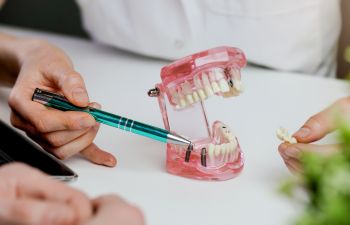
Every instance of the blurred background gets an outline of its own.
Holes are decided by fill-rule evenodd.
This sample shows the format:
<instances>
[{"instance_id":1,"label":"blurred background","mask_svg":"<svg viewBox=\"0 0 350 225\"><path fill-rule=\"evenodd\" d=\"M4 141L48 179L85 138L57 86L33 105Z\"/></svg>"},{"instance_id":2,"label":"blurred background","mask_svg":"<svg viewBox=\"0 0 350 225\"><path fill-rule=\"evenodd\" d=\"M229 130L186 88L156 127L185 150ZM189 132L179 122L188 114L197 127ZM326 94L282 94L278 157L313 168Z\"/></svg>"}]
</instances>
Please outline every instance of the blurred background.
<instances>
[{"instance_id":1,"label":"blurred background","mask_svg":"<svg viewBox=\"0 0 350 225\"><path fill-rule=\"evenodd\" d=\"M76 4L74 0L30 0L32 1L24 0L8 0L0 11L0 23L16 26L42 30L89 39L89 35L83 28L78 6ZM345 78L350 72L350 63L346 61L344 56L346 47L350 45L350 0L342 0L342 9L343 27L341 36L339 41L337 78Z\"/></svg>"}]
</instances>

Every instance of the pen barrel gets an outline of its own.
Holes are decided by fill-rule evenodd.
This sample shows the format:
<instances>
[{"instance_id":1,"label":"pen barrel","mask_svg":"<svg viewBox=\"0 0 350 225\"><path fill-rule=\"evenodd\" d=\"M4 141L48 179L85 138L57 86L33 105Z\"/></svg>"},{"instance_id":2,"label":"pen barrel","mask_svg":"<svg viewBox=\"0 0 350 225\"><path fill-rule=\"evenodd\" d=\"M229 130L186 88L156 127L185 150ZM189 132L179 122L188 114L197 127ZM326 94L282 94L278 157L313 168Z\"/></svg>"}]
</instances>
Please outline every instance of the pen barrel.
<instances>
[{"instance_id":1,"label":"pen barrel","mask_svg":"<svg viewBox=\"0 0 350 225\"><path fill-rule=\"evenodd\" d=\"M130 119L113 114L97 109L93 108L89 108L88 113L94 117L98 122L108 125L130 132L143 136L147 137L163 142L167 142L167 138L169 133L167 130L162 129L146 124Z\"/></svg>"},{"instance_id":2,"label":"pen barrel","mask_svg":"<svg viewBox=\"0 0 350 225\"><path fill-rule=\"evenodd\" d=\"M33 101L35 101L56 109L64 111L79 111L89 113L98 122L121 129L122 130L134 133L143 136L157 140L163 142L167 142L169 132L167 130L159 128L117 115L94 108L90 107L79 107L72 104L63 96L58 95L38 89L34 93L33 97Z\"/></svg>"}]
</instances>

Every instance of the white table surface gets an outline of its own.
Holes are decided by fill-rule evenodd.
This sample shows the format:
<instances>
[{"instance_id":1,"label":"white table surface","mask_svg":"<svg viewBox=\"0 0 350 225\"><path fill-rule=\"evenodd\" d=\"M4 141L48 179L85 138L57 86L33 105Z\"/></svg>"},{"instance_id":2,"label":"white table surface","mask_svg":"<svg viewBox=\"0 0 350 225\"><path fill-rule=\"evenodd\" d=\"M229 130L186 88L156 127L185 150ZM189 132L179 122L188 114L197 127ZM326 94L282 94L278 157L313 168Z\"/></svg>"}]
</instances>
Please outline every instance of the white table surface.
<instances>
[{"instance_id":1,"label":"white table surface","mask_svg":"<svg viewBox=\"0 0 350 225\"><path fill-rule=\"evenodd\" d=\"M118 194L140 207L144 212L148 224L161 225L199 224L203 225L264 224L273 225L289 224L302 208L279 194L277 189L281 181L290 175L279 155L277 149L279 142L275 136L276 127L283 126L294 131L311 115L317 112L340 97L348 95L348 88L345 82L314 77L306 75L272 71L249 67L243 70L243 82L246 88L245 93L237 98L219 101L215 107L207 107L209 116L224 122L232 128L238 137L246 158L245 167L241 175L234 179L221 182L210 182L193 180L171 175L165 172L165 145L145 138L102 125L95 142L118 157L118 165L114 168L108 168L92 164L79 157L68 159L65 163L79 174L78 180L71 185L84 191L93 196L109 193ZM0 26L0 31L11 33L20 36L32 36L46 39L64 49L71 57L77 70L84 76L91 100L100 102L105 110L159 126L163 126L156 98L149 98L145 92L160 80L159 72L165 61L150 59L127 53L83 40L14 28ZM0 118L8 122L9 118L9 110L6 104L6 99L9 93L8 89L0 88Z\"/></svg>"}]
</instances>

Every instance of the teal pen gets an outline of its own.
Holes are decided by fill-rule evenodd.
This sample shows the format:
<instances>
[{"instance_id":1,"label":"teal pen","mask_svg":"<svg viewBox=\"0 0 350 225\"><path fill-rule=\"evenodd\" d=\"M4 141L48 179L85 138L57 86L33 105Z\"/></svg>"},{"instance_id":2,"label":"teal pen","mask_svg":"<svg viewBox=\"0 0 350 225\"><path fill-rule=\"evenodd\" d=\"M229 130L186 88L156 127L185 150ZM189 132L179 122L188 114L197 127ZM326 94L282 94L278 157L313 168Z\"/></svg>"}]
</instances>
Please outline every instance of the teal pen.
<instances>
[{"instance_id":1,"label":"teal pen","mask_svg":"<svg viewBox=\"0 0 350 225\"><path fill-rule=\"evenodd\" d=\"M66 111L79 111L88 113L95 118L96 121L110 126L118 128L122 130L130 132L150 138L156 140L167 143L175 144L187 146L192 146L191 141L184 138L167 130L159 128L117 115L110 113L91 107L78 107L70 103L64 96L36 88L32 97L32 101L38 102L46 106L54 108L59 110Z\"/></svg>"}]
</instances>

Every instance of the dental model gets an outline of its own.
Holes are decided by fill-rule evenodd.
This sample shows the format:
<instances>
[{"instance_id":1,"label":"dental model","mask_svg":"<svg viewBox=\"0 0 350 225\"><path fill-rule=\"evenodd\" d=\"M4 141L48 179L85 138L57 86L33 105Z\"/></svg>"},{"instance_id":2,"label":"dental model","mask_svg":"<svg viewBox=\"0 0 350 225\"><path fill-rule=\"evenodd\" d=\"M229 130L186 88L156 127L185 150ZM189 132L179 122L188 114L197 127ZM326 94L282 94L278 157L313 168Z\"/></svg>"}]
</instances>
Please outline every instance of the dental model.
<instances>
[{"instance_id":1,"label":"dental model","mask_svg":"<svg viewBox=\"0 0 350 225\"><path fill-rule=\"evenodd\" d=\"M291 136L287 130L287 129L281 127L277 129L276 134L278 138L279 139L284 142L292 144L298 143L297 142L296 138Z\"/></svg>"},{"instance_id":2,"label":"dental model","mask_svg":"<svg viewBox=\"0 0 350 225\"><path fill-rule=\"evenodd\" d=\"M244 54L241 50L231 47L218 47L182 58L162 68L161 73L161 84L156 84L156 88L149 90L148 94L152 97L157 97L164 123L166 129L173 132L184 135L194 144L187 149L184 147L171 144L167 144L167 171L170 173L194 179L209 180L225 180L230 179L238 175L243 168L244 162L242 152L236 136L232 132L225 124L219 121L214 121L210 126L204 106L204 101L214 96L221 96L225 98L239 95L243 90L240 71L246 64L246 59Z\"/></svg>"}]
</instances>

